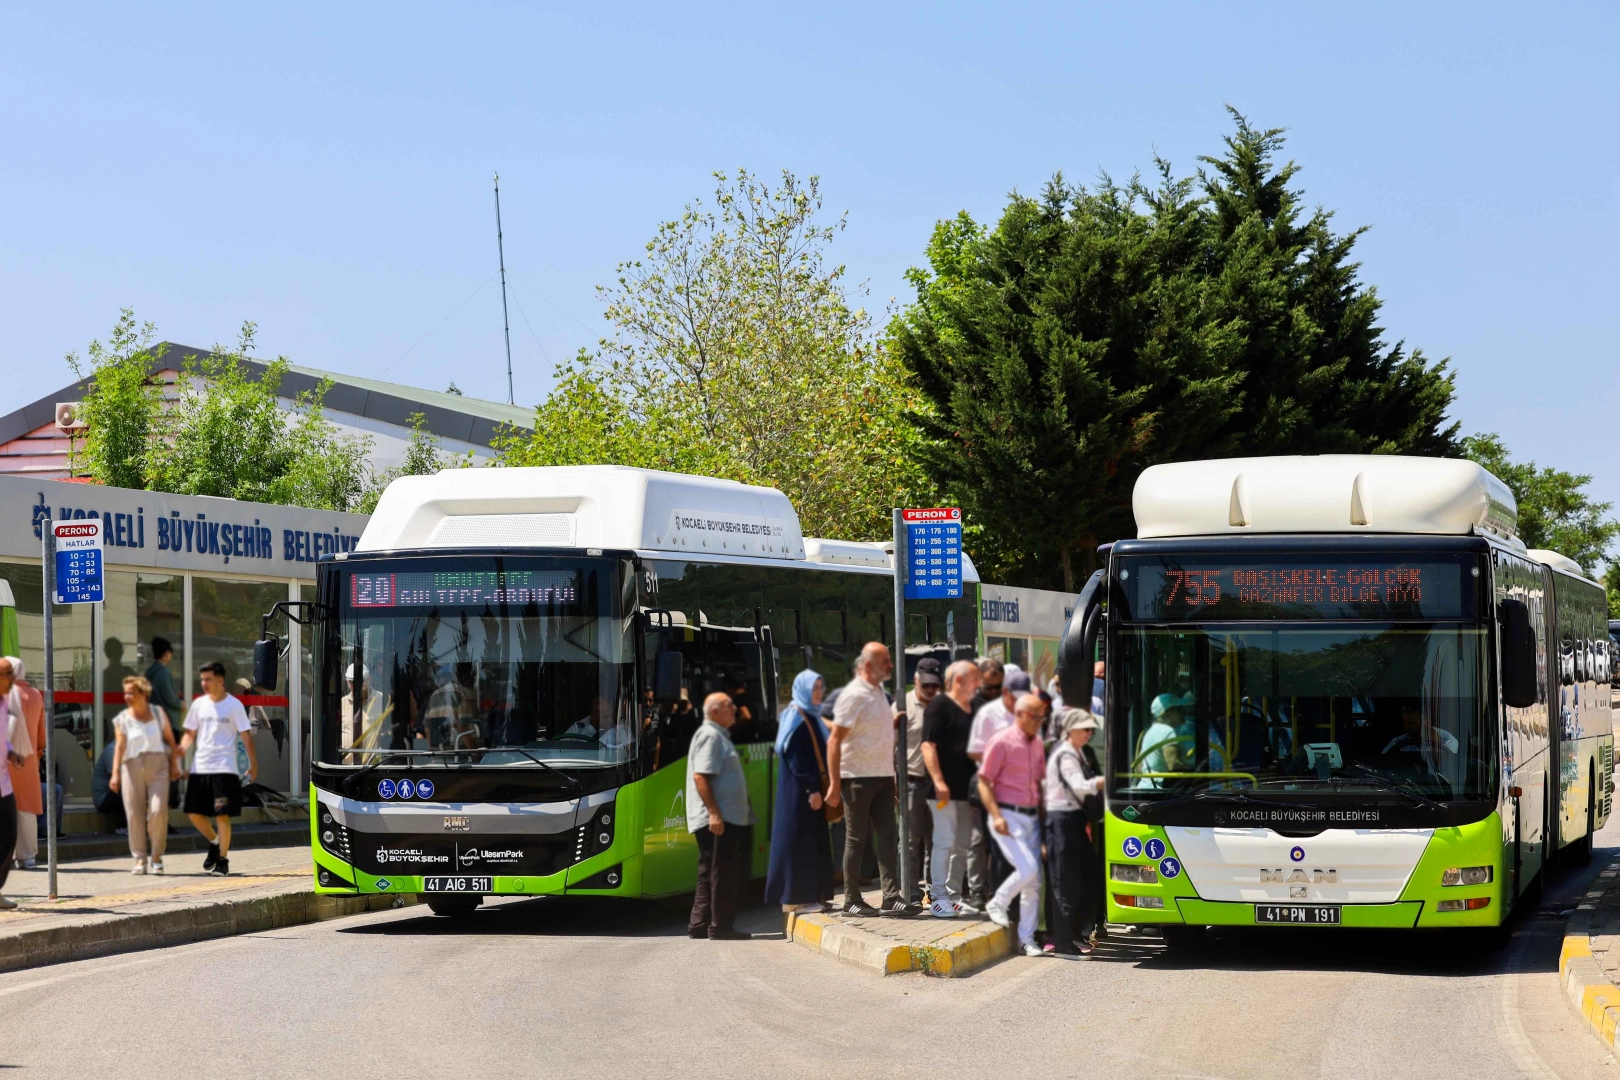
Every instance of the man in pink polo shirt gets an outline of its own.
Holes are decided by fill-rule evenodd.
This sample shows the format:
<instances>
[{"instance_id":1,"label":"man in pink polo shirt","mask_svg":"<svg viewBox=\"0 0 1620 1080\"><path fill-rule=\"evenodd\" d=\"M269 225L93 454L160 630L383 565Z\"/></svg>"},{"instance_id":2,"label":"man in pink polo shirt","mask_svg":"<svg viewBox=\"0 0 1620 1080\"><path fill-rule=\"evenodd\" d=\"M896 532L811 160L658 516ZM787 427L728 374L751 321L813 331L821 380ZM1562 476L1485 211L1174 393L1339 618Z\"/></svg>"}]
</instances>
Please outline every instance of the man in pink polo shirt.
<instances>
[{"instance_id":1,"label":"man in pink polo shirt","mask_svg":"<svg viewBox=\"0 0 1620 1080\"><path fill-rule=\"evenodd\" d=\"M1009 907L1015 896L1019 900L1018 940L1025 956L1040 957L1043 952L1034 941L1040 898L1041 867L1040 826L1041 787L1045 771L1044 747L1039 734L1047 712L1046 702L1032 693L1018 697L1014 707L1014 724L989 738L977 778L980 795L990 820L992 837L1014 870L1000 885L986 907L989 918L1000 926L1011 929Z\"/></svg>"}]
</instances>

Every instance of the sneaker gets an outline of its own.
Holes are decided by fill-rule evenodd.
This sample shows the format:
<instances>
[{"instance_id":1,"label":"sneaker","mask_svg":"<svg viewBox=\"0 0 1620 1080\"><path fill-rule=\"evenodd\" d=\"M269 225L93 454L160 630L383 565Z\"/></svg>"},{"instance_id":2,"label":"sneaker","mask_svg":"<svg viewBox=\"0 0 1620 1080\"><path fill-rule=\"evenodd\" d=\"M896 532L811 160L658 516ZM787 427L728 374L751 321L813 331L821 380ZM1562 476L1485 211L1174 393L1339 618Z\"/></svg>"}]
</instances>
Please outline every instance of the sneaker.
<instances>
[{"instance_id":1,"label":"sneaker","mask_svg":"<svg viewBox=\"0 0 1620 1080\"><path fill-rule=\"evenodd\" d=\"M947 900L937 899L929 905L929 913L936 918L955 918L959 916L959 906Z\"/></svg>"},{"instance_id":2,"label":"sneaker","mask_svg":"<svg viewBox=\"0 0 1620 1080\"><path fill-rule=\"evenodd\" d=\"M217 876L227 876L230 872L228 858L220 855L210 872Z\"/></svg>"},{"instance_id":3,"label":"sneaker","mask_svg":"<svg viewBox=\"0 0 1620 1080\"><path fill-rule=\"evenodd\" d=\"M963 916L976 917L984 913L984 908L969 901L963 901L956 904L957 911Z\"/></svg>"},{"instance_id":4,"label":"sneaker","mask_svg":"<svg viewBox=\"0 0 1620 1080\"><path fill-rule=\"evenodd\" d=\"M203 863L203 870L206 872L212 871L216 865L220 860L220 855L217 842L208 844L207 854Z\"/></svg>"},{"instance_id":5,"label":"sneaker","mask_svg":"<svg viewBox=\"0 0 1620 1080\"><path fill-rule=\"evenodd\" d=\"M1049 942L1042 945L1043 954L1050 955L1056 952L1056 946Z\"/></svg>"},{"instance_id":6,"label":"sneaker","mask_svg":"<svg viewBox=\"0 0 1620 1080\"><path fill-rule=\"evenodd\" d=\"M819 902L813 902L798 905L792 909L797 914L804 914L819 913L826 910L826 905Z\"/></svg>"},{"instance_id":7,"label":"sneaker","mask_svg":"<svg viewBox=\"0 0 1620 1080\"><path fill-rule=\"evenodd\" d=\"M713 940L723 940L727 941L744 940L751 940L752 935L729 926L728 928L711 928L708 932L708 939Z\"/></svg>"},{"instance_id":8,"label":"sneaker","mask_svg":"<svg viewBox=\"0 0 1620 1080\"><path fill-rule=\"evenodd\" d=\"M842 915L853 917L873 917L881 914L880 910L860 900L848 902L842 909Z\"/></svg>"},{"instance_id":9,"label":"sneaker","mask_svg":"<svg viewBox=\"0 0 1620 1080\"><path fill-rule=\"evenodd\" d=\"M145 857L135 857L131 872L132 875L145 875L148 871L147 861Z\"/></svg>"},{"instance_id":10,"label":"sneaker","mask_svg":"<svg viewBox=\"0 0 1620 1080\"><path fill-rule=\"evenodd\" d=\"M36 869L37 863L35 858L28 858L21 861L21 869L32 870Z\"/></svg>"},{"instance_id":11,"label":"sneaker","mask_svg":"<svg viewBox=\"0 0 1620 1080\"><path fill-rule=\"evenodd\" d=\"M1027 957L1038 958L1045 956L1041 947L1033 942L1024 942L1021 947L1022 954Z\"/></svg>"},{"instance_id":12,"label":"sneaker","mask_svg":"<svg viewBox=\"0 0 1620 1080\"><path fill-rule=\"evenodd\" d=\"M985 912L990 920L998 926L1010 930L1012 926L1008 912L991 901L985 906Z\"/></svg>"},{"instance_id":13,"label":"sneaker","mask_svg":"<svg viewBox=\"0 0 1620 1080\"><path fill-rule=\"evenodd\" d=\"M153 874L161 874L165 873L165 869L162 857L155 857L150 860L149 868L149 872Z\"/></svg>"},{"instance_id":14,"label":"sneaker","mask_svg":"<svg viewBox=\"0 0 1620 1080\"><path fill-rule=\"evenodd\" d=\"M18 907L17 903L6 898L0 894L0 910L14 910Z\"/></svg>"},{"instance_id":15,"label":"sneaker","mask_svg":"<svg viewBox=\"0 0 1620 1080\"><path fill-rule=\"evenodd\" d=\"M879 914L886 917L903 918L909 918L920 914L922 909L919 905L908 903L902 900L896 900L880 910Z\"/></svg>"},{"instance_id":16,"label":"sneaker","mask_svg":"<svg viewBox=\"0 0 1620 1080\"><path fill-rule=\"evenodd\" d=\"M707 929L702 926L697 928L689 928L688 933L688 937L692 939L707 939L708 936Z\"/></svg>"}]
</instances>

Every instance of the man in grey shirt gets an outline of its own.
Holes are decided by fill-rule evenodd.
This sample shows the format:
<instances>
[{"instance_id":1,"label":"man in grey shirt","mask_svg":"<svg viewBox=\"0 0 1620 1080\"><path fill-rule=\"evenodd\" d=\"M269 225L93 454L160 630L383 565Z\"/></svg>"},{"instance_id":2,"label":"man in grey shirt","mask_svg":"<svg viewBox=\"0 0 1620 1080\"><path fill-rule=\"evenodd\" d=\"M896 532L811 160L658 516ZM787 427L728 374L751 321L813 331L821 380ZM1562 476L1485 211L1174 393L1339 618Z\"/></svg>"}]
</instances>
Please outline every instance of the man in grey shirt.
<instances>
[{"instance_id":1,"label":"man in grey shirt","mask_svg":"<svg viewBox=\"0 0 1620 1080\"><path fill-rule=\"evenodd\" d=\"M740 759L729 732L736 720L736 705L726 693L711 693L703 702L704 721L691 740L687 764L685 799L688 829L696 838L699 854L697 882L689 925L689 937L719 940L745 939L751 937L733 927L742 871L744 838L754 822Z\"/></svg>"}]
</instances>

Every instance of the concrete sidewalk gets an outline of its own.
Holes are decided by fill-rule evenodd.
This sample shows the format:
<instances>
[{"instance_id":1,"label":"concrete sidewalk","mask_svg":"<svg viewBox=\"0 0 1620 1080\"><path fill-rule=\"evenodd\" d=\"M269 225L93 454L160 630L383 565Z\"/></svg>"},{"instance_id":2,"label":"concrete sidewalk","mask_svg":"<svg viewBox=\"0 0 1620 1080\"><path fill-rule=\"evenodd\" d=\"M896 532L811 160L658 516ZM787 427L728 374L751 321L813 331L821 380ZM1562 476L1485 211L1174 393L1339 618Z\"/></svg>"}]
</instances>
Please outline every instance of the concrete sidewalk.
<instances>
[{"instance_id":1,"label":"concrete sidewalk","mask_svg":"<svg viewBox=\"0 0 1620 1080\"><path fill-rule=\"evenodd\" d=\"M1604 1045L1620 1049L1616 1036L1620 1023L1620 941L1620 857L1599 873L1591 888L1571 914L1567 923L1559 964L1560 980L1571 1003L1587 1022Z\"/></svg>"},{"instance_id":2,"label":"concrete sidewalk","mask_svg":"<svg viewBox=\"0 0 1620 1080\"><path fill-rule=\"evenodd\" d=\"M349 915L399 905L402 897L318 897L313 893L310 850L306 845L232 850L231 873L227 878L204 874L202 852L169 852L166 875L131 875L129 856L78 861L58 868L59 899L48 901L46 870L12 870L3 893L21 907L0 913L0 971L184 943Z\"/></svg>"}]
</instances>

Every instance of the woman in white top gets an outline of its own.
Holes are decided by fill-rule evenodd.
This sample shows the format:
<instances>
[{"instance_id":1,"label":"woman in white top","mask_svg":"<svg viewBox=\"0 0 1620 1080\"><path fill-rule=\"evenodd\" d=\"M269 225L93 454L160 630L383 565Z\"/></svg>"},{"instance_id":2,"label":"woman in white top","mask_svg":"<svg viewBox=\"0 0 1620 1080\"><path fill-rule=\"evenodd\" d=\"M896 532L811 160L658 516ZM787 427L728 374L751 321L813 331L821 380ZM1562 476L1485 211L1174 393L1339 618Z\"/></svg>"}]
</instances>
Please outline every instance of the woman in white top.
<instances>
[{"instance_id":1,"label":"woman in white top","mask_svg":"<svg viewBox=\"0 0 1620 1080\"><path fill-rule=\"evenodd\" d=\"M116 741L110 788L121 794L128 821L129 846L134 859L133 874L164 873L163 856L166 846L169 808L168 801L170 781L180 776L179 752L167 714L161 707L150 703L151 685L145 677L131 676L122 679L126 707L113 719Z\"/></svg>"}]
</instances>

